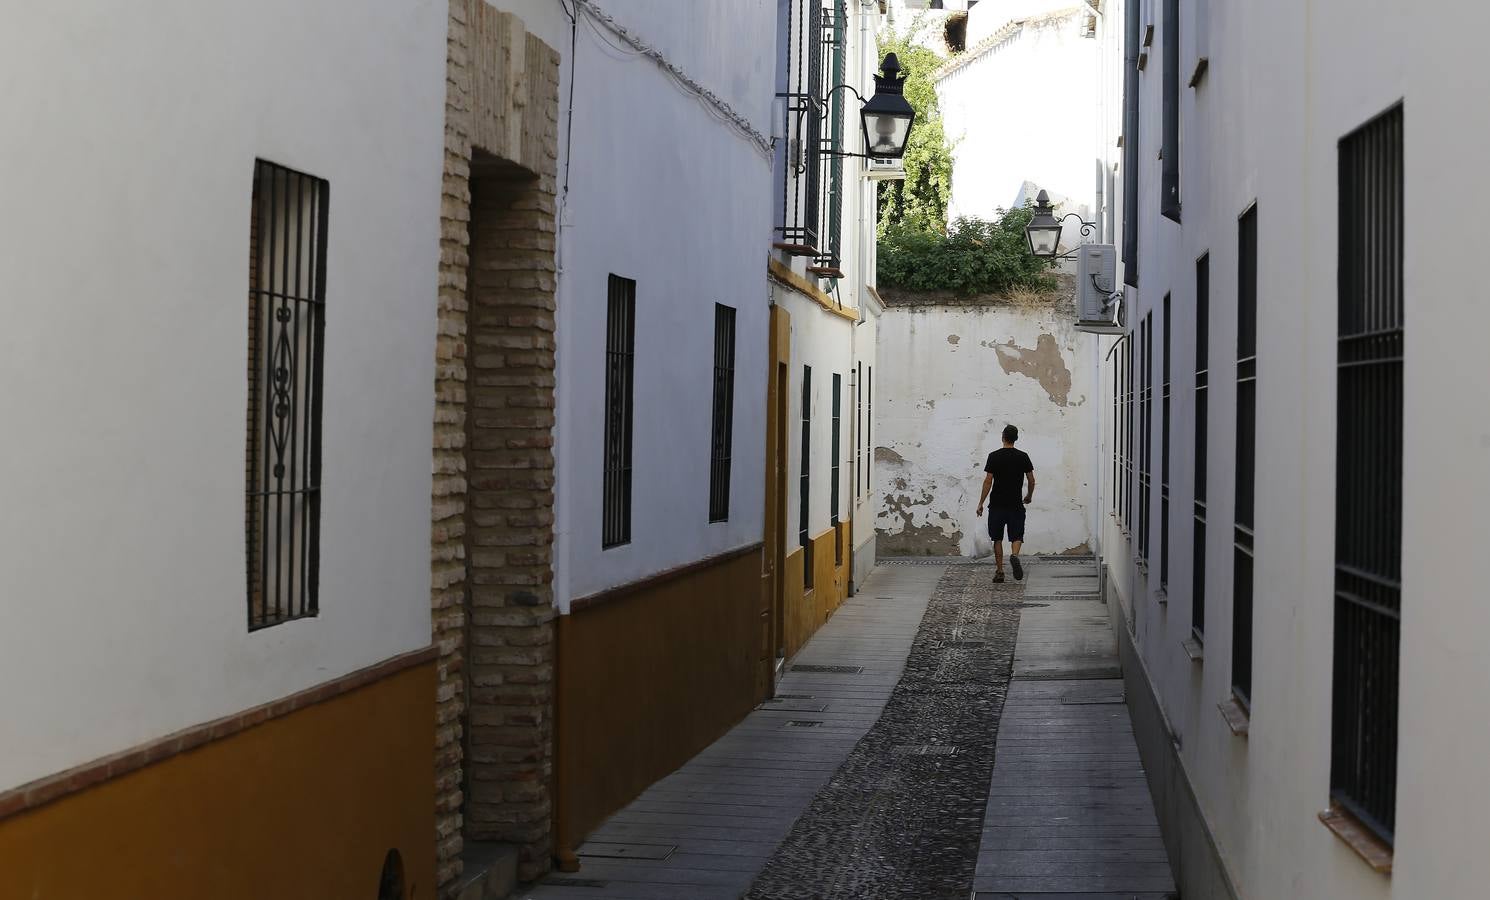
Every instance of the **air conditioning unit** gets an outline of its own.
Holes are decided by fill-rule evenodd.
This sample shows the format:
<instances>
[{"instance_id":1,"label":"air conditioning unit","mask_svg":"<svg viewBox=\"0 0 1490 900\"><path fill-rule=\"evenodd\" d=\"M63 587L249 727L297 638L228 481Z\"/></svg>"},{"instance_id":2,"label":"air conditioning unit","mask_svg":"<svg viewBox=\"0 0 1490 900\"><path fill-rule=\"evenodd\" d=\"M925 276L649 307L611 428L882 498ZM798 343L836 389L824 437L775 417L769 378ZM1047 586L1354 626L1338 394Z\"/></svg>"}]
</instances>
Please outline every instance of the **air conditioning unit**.
<instances>
[{"instance_id":1,"label":"air conditioning unit","mask_svg":"<svg viewBox=\"0 0 1490 900\"><path fill-rule=\"evenodd\" d=\"M871 157L865 160L864 171L864 177L873 180L904 180L906 176L902 159L896 158L884 159Z\"/></svg>"},{"instance_id":2,"label":"air conditioning unit","mask_svg":"<svg viewBox=\"0 0 1490 900\"><path fill-rule=\"evenodd\" d=\"M1082 244L1077 249L1077 287L1076 294L1077 330L1096 334L1121 334L1124 329L1122 318L1121 289L1116 280L1116 248L1110 244Z\"/></svg>"}]
</instances>

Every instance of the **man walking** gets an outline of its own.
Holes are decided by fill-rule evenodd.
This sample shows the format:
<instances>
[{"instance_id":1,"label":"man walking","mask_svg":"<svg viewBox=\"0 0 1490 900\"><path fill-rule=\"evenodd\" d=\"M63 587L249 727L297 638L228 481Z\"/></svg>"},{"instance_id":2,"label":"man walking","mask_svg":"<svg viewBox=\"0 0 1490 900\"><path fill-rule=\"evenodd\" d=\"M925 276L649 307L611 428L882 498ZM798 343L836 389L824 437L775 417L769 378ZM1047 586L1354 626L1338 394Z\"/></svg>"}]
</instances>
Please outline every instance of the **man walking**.
<instances>
[{"instance_id":1,"label":"man walking","mask_svg":"<svg viewBox=\"0 0 1490 900\"><path fill-rule=\"evenodd\" d=\"M982 517L986 500L989 506L988 527L994 550L996 564L995 583L1005 582L1002 547L1003 534L1006 528L1011 545L1010 561L1016 582L1023 579L1023 570L1019 557L1025 529L1025 506L1032 501L1036 481L1030 456L1014 447L1018 437L1018 429L1010 423L1002 431L1003 448L989 453L985 467L986 473L977 510L978 517ZM1021 481L1027 481L1028 486L1021 500Z\"/></svg>"}]
</instances>

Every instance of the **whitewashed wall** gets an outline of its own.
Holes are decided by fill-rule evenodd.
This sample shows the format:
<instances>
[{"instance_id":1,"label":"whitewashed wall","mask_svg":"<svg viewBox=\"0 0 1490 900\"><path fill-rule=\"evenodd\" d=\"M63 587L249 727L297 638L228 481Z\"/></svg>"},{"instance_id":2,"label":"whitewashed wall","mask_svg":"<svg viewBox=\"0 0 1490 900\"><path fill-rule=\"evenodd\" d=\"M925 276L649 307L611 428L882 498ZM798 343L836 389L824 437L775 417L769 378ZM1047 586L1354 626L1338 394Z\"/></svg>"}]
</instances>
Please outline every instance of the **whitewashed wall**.
<instances>
[{"instance_id":1,"label":"whitewashed wall","mask_svg":"<svg viewBox=\"0 0 1490 900\"><path fill-rule=\"evenodd\" d=\"M880 322L876 449L879 496L879 552L885 555L975 555L974 536L987 528L975 515L987 454L1000 447L1003 426L1014 423L1020 430L1019 448L1030 454L1037 477L1035 500L1027 510L1026 553L1090 552L1091 528L1088 512L1095 494L1093 412L1097 390L1094 348L1086 336L1075 333L1069 308L1024 308L996 302L982 305L891 305Z\"/></svg>"},{"instance_id":2,"label":"whitewashed wall","mask_svg":"<svg viewBox=\"0 0 1490 900\"><path fill-rule=\"evenodd\" d=\"M761 237L768 233L772 192L769 157L647 57L615 50L619 38L582 20L573 57L566 26L559 47L564 55L561 121L569 122L569 79L574 79L572 125L560 147L559 188L563 195L558 312L556 595L563 610L570 600L758 541L762 534L763 458L758 436L764 429L768 295ZM774 83L775 2L758 0L698 9L655 0L643 3L599 2L595 4L768 135ZM603 395L607 276L612 273L637 280L632 542L609 550L601 549ZM728 523L708 523L715 302L737 308L737 340L731 509Z\"/></svg>"},{"instance_id":3,"label":"whitewashed wall","mask_svg":"<svg viewBox=\"0 0 1490 900\"><path fill-rule=\"evenodd\" d=\"M1064 211L1088 212L1093 206L1095 178L1092 149L1096 120L1090 111L1094 100L1095 42L1081 35L1086 16L1076 11L1048 21L1032 21L1013 29L999 43L977 43L1007 25L1021 20L1002 3L988 2L973 8L969 23L998 21L985 35L969 36L969 52L949 63L935 85L948 139L952 144L953 173L948 215L992 218L997 210L1017 206L1023 185L1028 181L1068 200ZM1042 4L1028 4L1043 12Z\"/></svg>"},{"instance_id":4,"label":"whitewashed wall","mask_svg":"<svg viewBox=\"0 0 1490 900\"><path fill-rule=\"evenodd\" d=\"M5 296L7 326L0 330L0 463L0 707L5 713L0 789L306 688L429 642L429 498L436 271L445 79L446 4L272 0L248 5L154 0L132 4L14 5L0 34L0 69L8 123L0 132L0 296ZM330 180L319 617L246 632L244 426L250 198L256 156Z\"/></svg>"},{"instance_id":5,"label":"whitewashed wall","mask_svg":"<svg viewBox=\"0 0 1490 900\"><path fill-rule=\"evenodd\" d=\"M1196 34L1194 17L1182 21L1181 70L1188 79L1197 52L1210 58L1209 71L1199 90L1183 90L1182 227L1157 216L1162 61L1155 55L1141 79L1140 285L1135 313L1155 308L1172 291L1175 341L1174 475L1169 603L1163 611L1131 563L1127 540L1115 526L1105 536L1114 585L1137 614L1139 649L1182 746L1182 759L1220 851L1245 896L1332 899L1482 896L1490 871L1477 823L1490 798L1482 762L1490 746L1490 718L1483 714L1490 608L1483 600L1483 538L1490 499L1490 415L1481 399L1490 392L1490 370L1479 364L1490 311L1457 242L1443 237L1444 197L1455 210L1477 210L1490 203L1481 150L1490 119L1461 102L1490 88L1490 77L1478 63L1477 6L1463 0L1439 3L1431 16L1391 3L1372 8L1371 16L1344 0L1273 0L1241 5L1210 1L1208 29ZM1375 874L1315 817L1329 802L1333 615L1339 139L1400 100L1405 103L1405 231L1406 375L1400 726L1395 857L1391 877ZM1235 381L1237 218L1255 199L1259 209L1257 521L1252 715L1248 739L1232 736L1216 709L1230 694ZM1204 561L1192 561L1194 259L1211 252L1209 466L1210 538ZM1189 584L1193 565L1204 563L1207 577L1204 661L1193 663L1180 647L1191 625ZM1161 47L1159 4L1144 5ZM1121 5L1108 3L1108 27L1122 29Z\"/></svg>"}]
</instances>

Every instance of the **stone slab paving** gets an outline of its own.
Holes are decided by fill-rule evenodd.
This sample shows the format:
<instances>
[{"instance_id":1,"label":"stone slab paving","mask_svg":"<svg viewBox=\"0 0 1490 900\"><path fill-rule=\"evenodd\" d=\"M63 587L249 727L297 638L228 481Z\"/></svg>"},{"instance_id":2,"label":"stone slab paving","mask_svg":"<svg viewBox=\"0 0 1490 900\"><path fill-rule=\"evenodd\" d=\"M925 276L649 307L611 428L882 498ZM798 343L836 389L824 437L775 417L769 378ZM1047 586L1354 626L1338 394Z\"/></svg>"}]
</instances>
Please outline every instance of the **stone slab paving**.
<instances>
[{"instance_id":1,"label":"stone slab paving","mask_svg":"<svg viewBox=\"0 0 1490 900\"><path fill-rule=\"evenodd\" d=\"M1115 641L1097 590L1095 567L1034 564L1030 569L1015 655L1014 675L1000 721L997 757L990 785L974 884L976 900L1155 900L1173 896L1174 885L1125 703Z\"/></svg>"},{"instance_id":2,"label":"stone slab paving","mask_svg":"<svg viewBox=\"0 0 1490 900\"><path fill-rule=\"evenodd\" d=\"M943 567L887 567L877 568L855 597L844 604L793 660L793 666L844 665L863 668L856 675L787 670L778 687L778 701L766 703L704 752L659 782L603 824L580 849L582 867L577 873L556 873L516 896L538 900L642 900L738 898L745 892L804 811L880 715L899 680L915 636Z\"/></svg>"}]
</instances>

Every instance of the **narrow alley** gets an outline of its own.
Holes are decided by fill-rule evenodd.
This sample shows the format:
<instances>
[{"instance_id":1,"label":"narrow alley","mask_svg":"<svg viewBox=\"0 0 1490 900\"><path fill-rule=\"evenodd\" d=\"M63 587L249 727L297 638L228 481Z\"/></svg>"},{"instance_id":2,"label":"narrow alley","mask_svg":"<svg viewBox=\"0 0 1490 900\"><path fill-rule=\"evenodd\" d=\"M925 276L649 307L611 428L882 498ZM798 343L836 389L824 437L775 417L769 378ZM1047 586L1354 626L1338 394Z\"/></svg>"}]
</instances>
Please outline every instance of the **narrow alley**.
<instances>
[{"instance_id":1,"label":"narrow alley","mask_svg":"<svg viewBox=\"0 0 1490 900\"><path fill-rule=\"evenodd\" d=\"M523 895L531 900L627 898L853 898L905 896L1007 900L1027 896L1159 900L1172 895L1173 883L1129 721L1115 643L1091 558L1034 559L1024 583L992 584L992 566L927 560L883 564L795 658L772 697L717 742L610 818L578 848L579 871L553 874Z\"/></svg>"}]
</instances>

